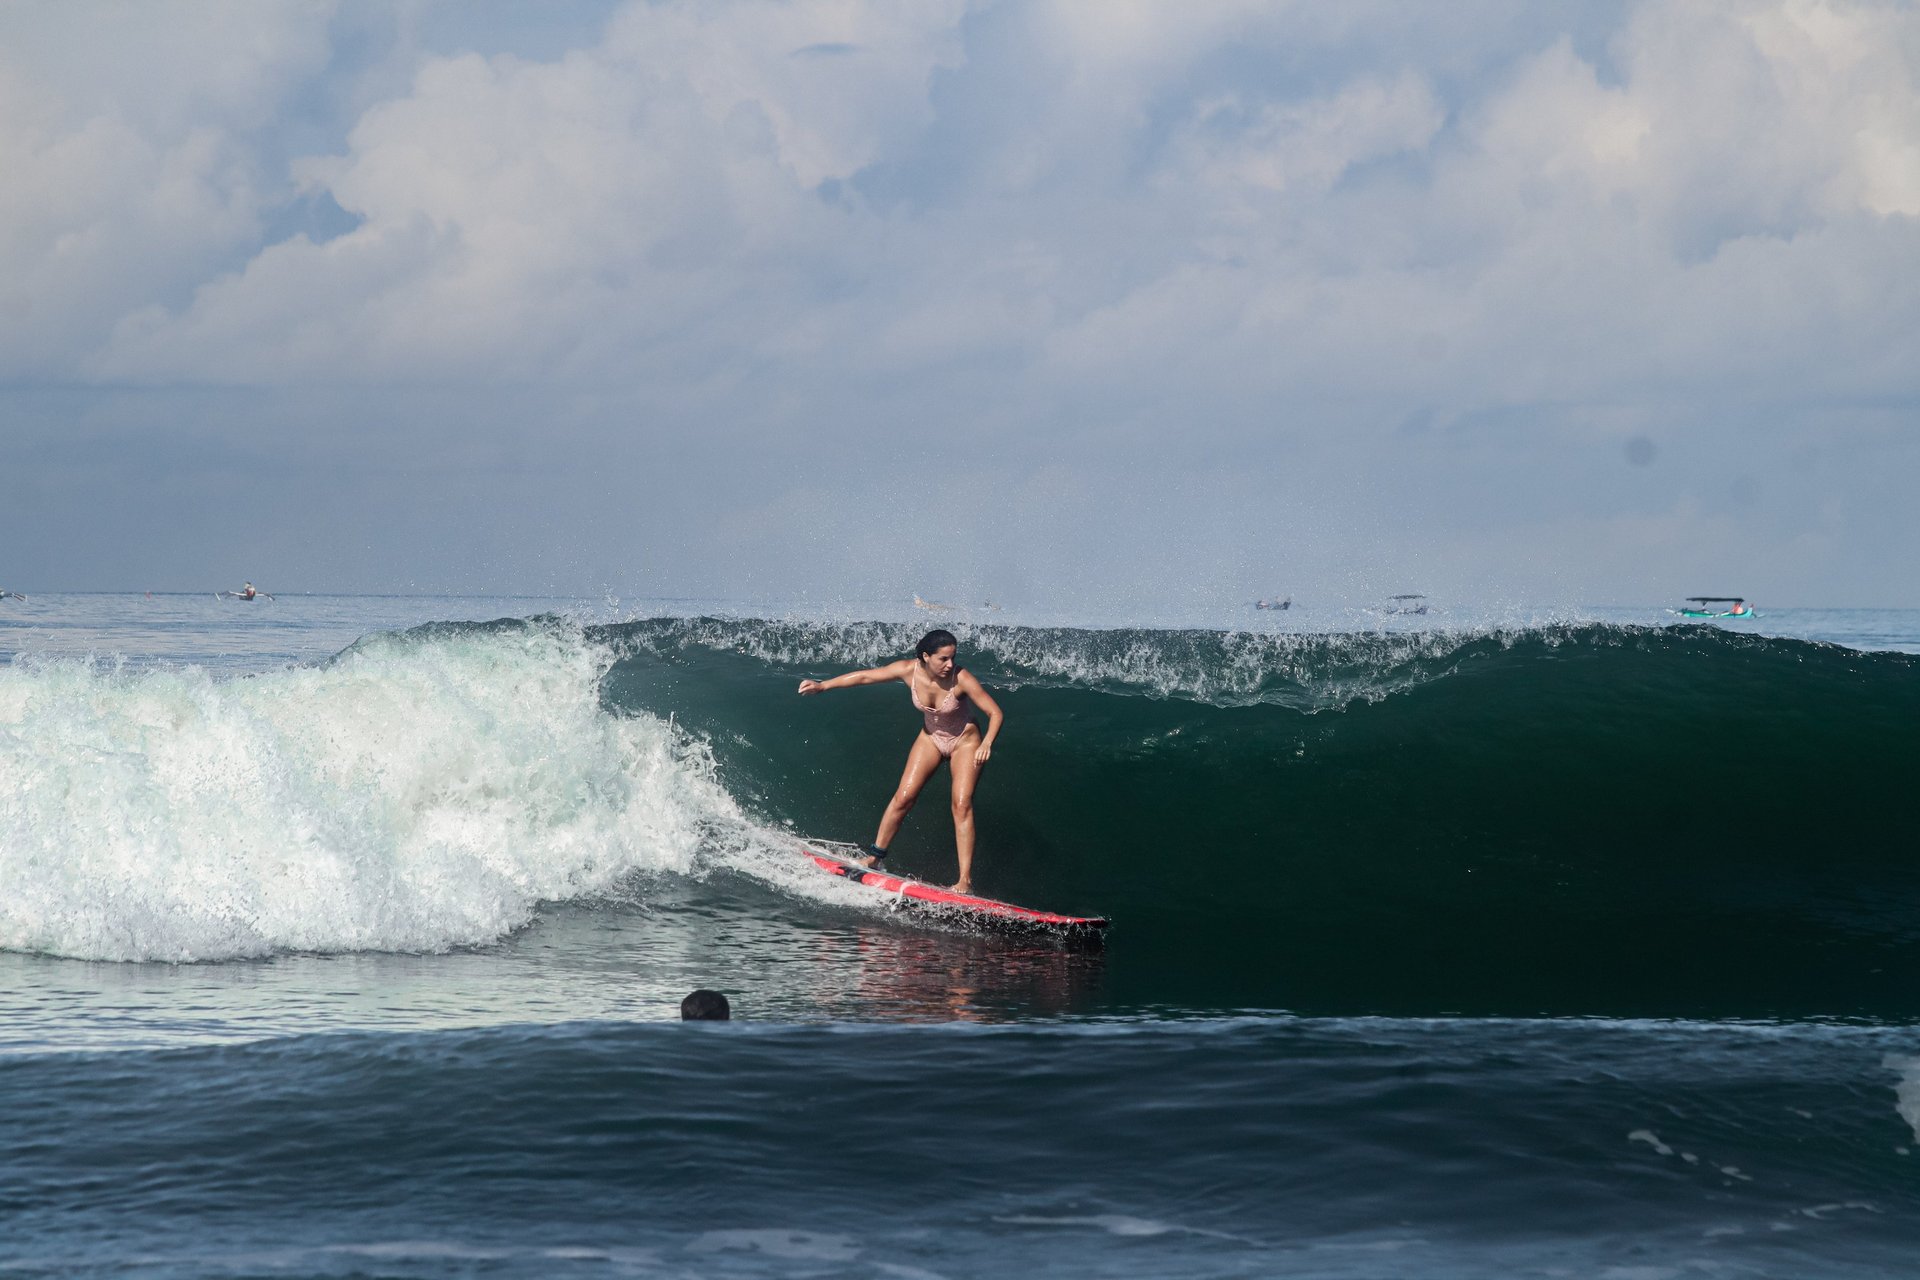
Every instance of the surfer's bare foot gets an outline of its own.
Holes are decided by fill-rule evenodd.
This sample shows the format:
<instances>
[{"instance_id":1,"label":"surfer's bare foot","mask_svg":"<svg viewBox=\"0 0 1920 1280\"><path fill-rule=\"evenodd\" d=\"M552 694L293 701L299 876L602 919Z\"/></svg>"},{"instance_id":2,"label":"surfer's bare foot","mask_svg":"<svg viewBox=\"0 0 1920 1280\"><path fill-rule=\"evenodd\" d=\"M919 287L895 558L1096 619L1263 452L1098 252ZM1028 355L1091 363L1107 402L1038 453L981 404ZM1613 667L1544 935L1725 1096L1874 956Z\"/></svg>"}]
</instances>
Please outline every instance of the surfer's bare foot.
<instances>
[{"instance_id":1,"label":"surfer's bare foot","mask_svg":"<svg viewBox=\"0 0 1920 1280\"><path fill-rule=\"evenodd\" d=\"M949 886L950 891L963 894L971 894L973 891L970 881L961 881Z\"/></svg>"}]
</instances>

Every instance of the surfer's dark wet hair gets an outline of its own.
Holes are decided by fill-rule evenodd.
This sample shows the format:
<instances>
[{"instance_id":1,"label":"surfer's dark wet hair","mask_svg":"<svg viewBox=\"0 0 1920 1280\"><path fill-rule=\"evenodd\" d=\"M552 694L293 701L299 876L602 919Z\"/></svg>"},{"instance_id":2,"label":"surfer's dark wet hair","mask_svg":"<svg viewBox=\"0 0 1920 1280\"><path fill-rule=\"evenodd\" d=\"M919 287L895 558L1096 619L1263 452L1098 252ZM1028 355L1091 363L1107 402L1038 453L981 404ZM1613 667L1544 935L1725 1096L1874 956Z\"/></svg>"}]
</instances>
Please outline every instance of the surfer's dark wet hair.
<instances>
[{"instance_id":1,"label":"surfer's dark wet hair","mask_svg":"<svg viewBox=\"0 0 1920 1280\"><path fill-rule=\"evenodd\" d=\"M935 629L925 634L918 643L916 652L918 657L922 659L944 647L953 646L957 648L957 639L951 632L944 629Z\"/></svg>"}]
</instances>

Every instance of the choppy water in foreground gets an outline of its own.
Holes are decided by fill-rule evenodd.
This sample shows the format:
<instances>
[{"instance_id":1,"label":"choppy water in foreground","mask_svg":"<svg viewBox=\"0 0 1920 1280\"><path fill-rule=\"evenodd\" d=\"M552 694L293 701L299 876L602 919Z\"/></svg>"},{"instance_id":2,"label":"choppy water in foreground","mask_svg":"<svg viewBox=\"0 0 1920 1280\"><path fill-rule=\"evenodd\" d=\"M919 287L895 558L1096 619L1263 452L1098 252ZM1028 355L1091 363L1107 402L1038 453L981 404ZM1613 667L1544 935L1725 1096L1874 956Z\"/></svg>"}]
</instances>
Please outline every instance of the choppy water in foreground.
<instances>
[{"instance_id":1,"label":"choppy water in foreground","mask_svg":"<svg viewBox=\"0 0 1920 1280\"><path fill-rule=\"evenodd\" d=\"M1913 1150L1920 1121L1920 881L1906 809L1920 691L1920 613L1768 610L1752 624L1678 625L1661 610L1404 618L1345 611L1091 627L996 612L944 617L1010 717L979 797L982 891L1116 921L1104 949L1069 948L915 924L798 862L797 839L865 840L915 727L897 686L797 699L795 682L904 653L929 618L876 606L804 613L760 603L288 598L242 606L180 596L8 600L0 624L0 978L0 1270L127 1274L1518 1275L1903 1275L1920 1220ZM934 878L952 869L942 778L894 848L903 867ZM693 985L728 990L740 1021L725 1027L662 1026Z\"/></svg>"}]
</instances>

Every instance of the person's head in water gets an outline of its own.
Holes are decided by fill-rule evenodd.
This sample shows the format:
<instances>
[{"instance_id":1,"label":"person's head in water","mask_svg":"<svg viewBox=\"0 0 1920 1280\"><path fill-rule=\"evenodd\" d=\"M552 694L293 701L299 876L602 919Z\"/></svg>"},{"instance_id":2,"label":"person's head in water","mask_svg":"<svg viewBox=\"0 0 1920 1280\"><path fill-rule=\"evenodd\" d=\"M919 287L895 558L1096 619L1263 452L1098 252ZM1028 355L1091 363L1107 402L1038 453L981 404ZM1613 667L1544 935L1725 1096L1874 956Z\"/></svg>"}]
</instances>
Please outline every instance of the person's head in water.
<instances>
[{"instance_id":1,"label":"person's head in water","mask_svg":"<svg viewBox=\"0 0 1920 1280\"><path fill-rule=\"evenodd\" d=\"M957 665L957 639L952 633L944 629L935 629L924 635L917 645L917 657L923 668L936 679L944 679L953 673Z\"/></svg>"},{"instance_id":2,"label":"person's head in water","mask_svg":"<svg viewBox=\"0 0 1920 1280\"><path fill-rule=\"evenodd\" d=\"M681 1020L730 1020L730 1007L727 997L722 993L708 989L698 989L686 996L681 1003Z\"/></svg>"}]
</instances>

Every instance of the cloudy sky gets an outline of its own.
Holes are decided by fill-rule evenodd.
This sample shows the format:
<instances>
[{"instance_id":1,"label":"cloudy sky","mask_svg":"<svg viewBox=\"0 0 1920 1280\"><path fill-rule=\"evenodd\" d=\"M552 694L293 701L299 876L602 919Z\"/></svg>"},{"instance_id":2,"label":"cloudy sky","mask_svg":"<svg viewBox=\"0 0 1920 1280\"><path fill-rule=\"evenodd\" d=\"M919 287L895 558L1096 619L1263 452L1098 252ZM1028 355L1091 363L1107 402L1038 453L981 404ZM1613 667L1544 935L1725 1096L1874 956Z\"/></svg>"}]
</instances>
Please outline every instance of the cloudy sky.
<instances>
[{"instance_id":1,"label":"cloudy sky","mask_svg":"<svg viewBox=\"0 0 1920 1280\"><path fill-rule=\"evenodd\" d=\"M1628 4L926 0L474 3L44 2L0 6L0 583L19 590L211 588L250 578L272 589L973 598L1171 607L1281 592L1319 599L1400 590L1544 603L1660 603L1690 592L1740 592L1775 604L1920 604L1920 6L1876 3Z\"/></svg>"}]
</instances>

